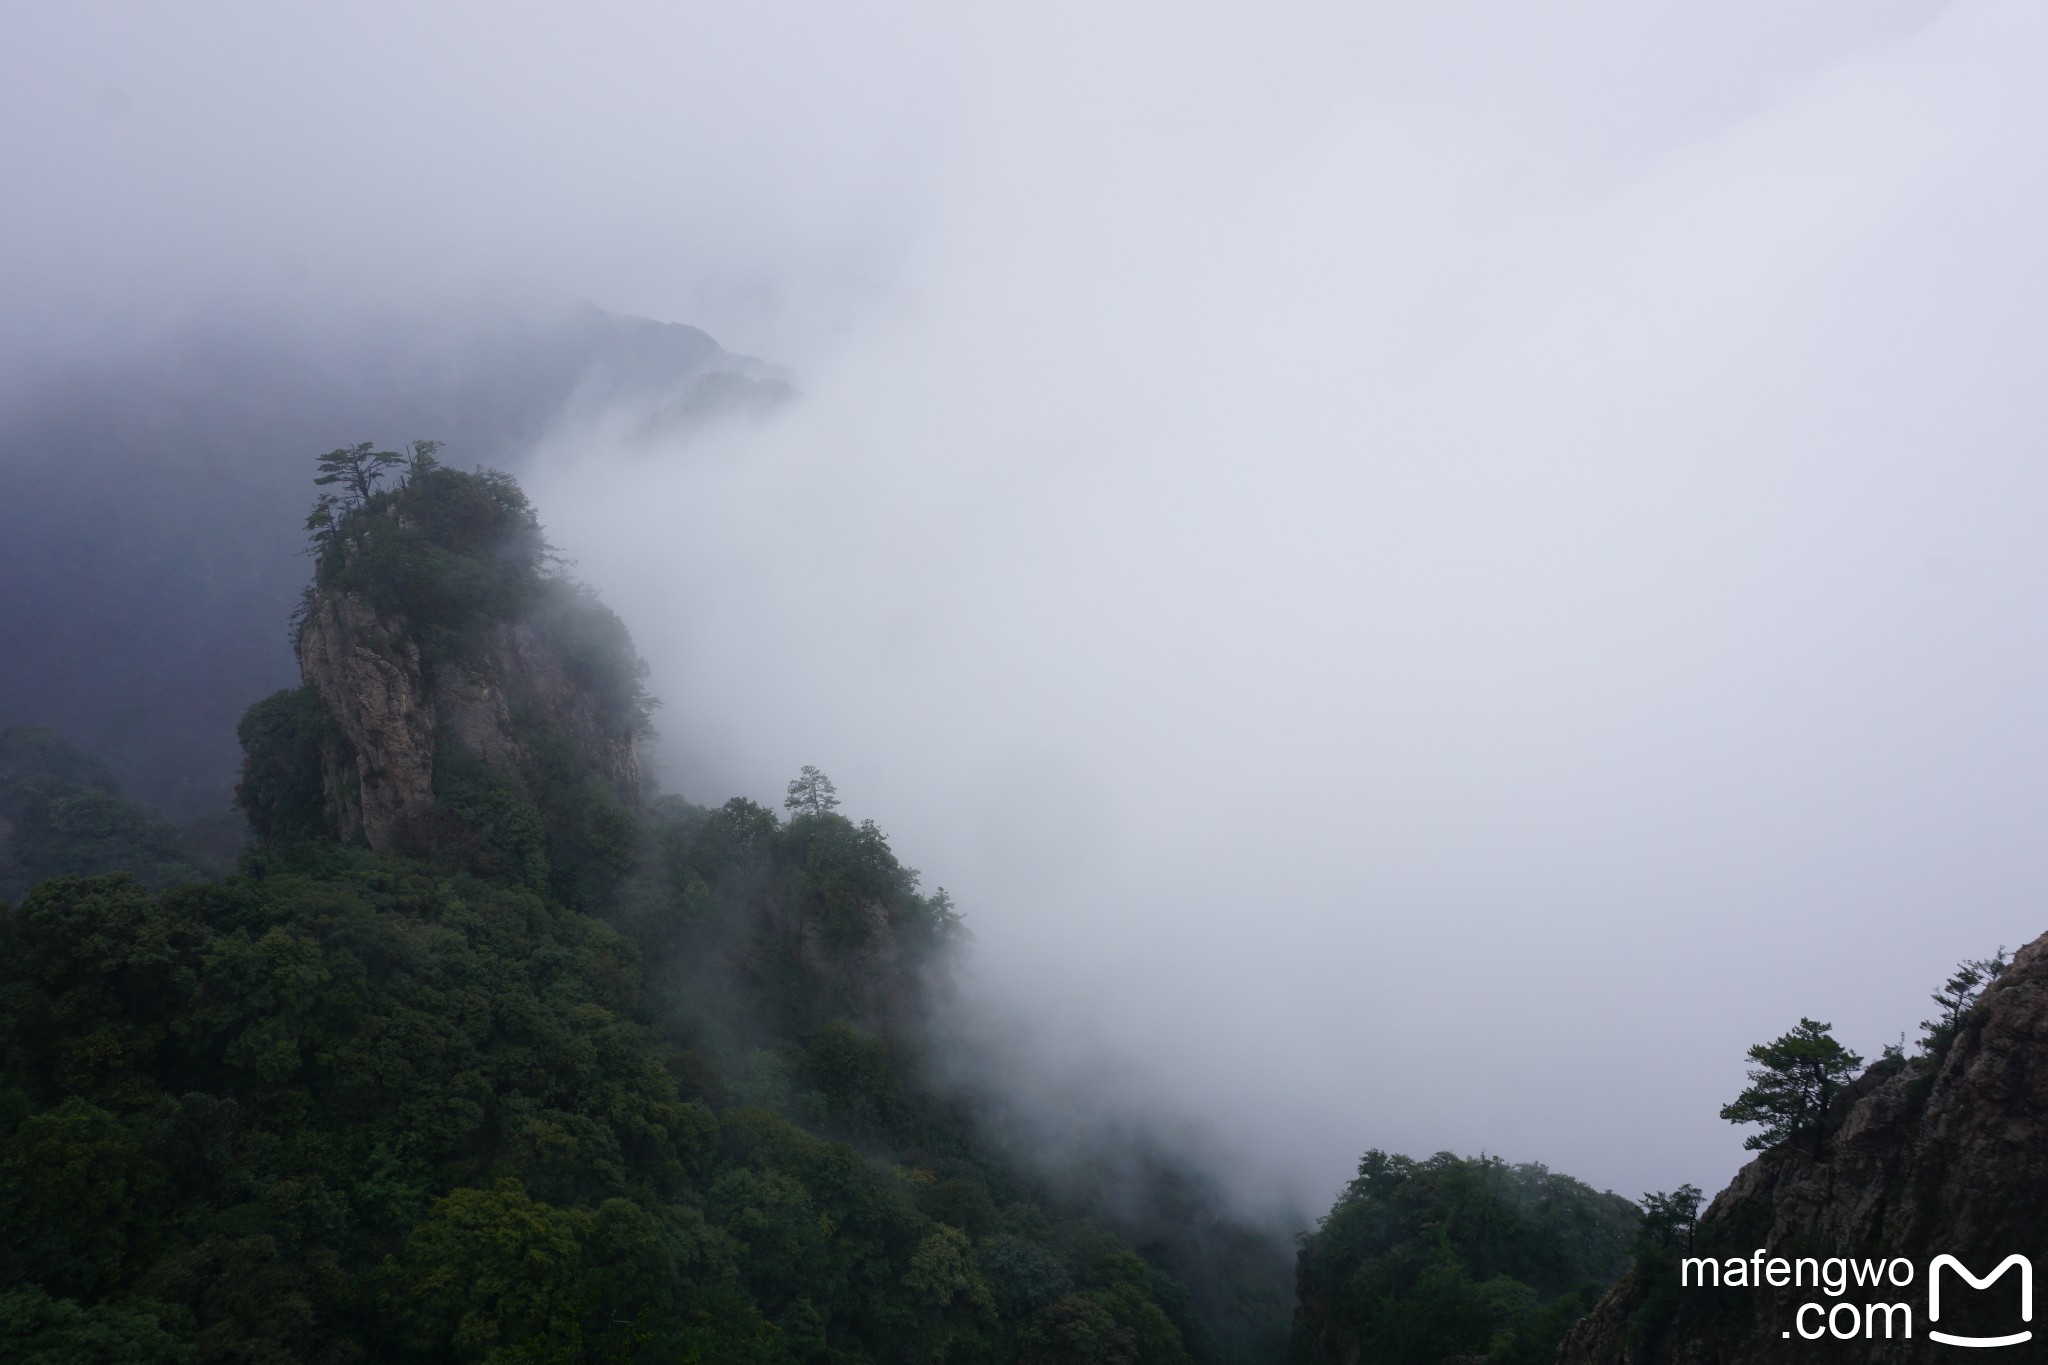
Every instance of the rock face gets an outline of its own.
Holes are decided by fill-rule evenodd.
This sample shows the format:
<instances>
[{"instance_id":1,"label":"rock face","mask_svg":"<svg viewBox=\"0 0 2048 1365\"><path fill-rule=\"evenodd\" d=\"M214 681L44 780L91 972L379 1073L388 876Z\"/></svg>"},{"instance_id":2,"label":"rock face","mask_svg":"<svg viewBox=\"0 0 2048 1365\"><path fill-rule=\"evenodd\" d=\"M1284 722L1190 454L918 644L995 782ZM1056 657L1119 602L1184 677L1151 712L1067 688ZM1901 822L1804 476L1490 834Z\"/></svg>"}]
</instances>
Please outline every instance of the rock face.
<instances>
[{"instance_id":1,"label":"rock face","mask_svg":"<svg viewBox=\"0 0 2048 1365\"><path fill-rule=\"evenodd\" d=\"M339 734L322 749L322 783L330 825L343 841L360 838L377 851L395 851L404 841L409 823L434 810L437 751L448 745L479 760L489 770L525 791L537 760L531 738L543 735L573 745L628 804L636 804L644 786L636 732L607 719L606 712L560 648L527 622L500 622L456 661L426 660L402 618L384 618L355 594L319 589L310 598L298 647L301 670Z\"/></svg>"},{"instance_id":2,"label":"rock face","mask_svg":"<svg viewBox=\"0 0 2048 1365\"><path fill-rule=\"evenodd\" d=\"M314 685L324 709L340 733L322 752L322 783L330 819L343 841L365 838L372 848L387 852L403 824L433 806L434 732L418 647L405 635L402 623L386 624L356 596L322 593L313 597L298 642L302 677Z\"/></svg>"},{"instance_id":3,"label":"rock face","mask_svg":"<svg viewBox=\"0 0 2048 1365\"><path fill-rule=\"evenodd\" d=\"M1701 1216L1691 1254L1721 1259L1753 1255L1906 1259L1911 1282L1875 1290L1852 1286L1839 1296L1806 1286L1673 1289L1678 1267L1633 1270L1563 1342L1559 1365L1771 1365L1820 1359L1889 1362L1952 1360L1967 1352L1928 1339L1930 1328L1956 1335L2001 1336L2031 1329L2032 1341L1982 1352L1984 1360L2048 1360L2048 1313L2022 1322L2015 1272L1981 1292L1944 1270L1941 1319L1928 1321L1930 1262L1947 1253L1982 1277L2015 1252L2029 1258L2035 1275L2048 1269L2048 935L2026 946L1984 993L1939 1065L1921 1060L1887 1074L1875 1067L1844 1096L1846 1112L1826 1160L1791 1151L1770 1152L1747 1165ZM1802 1304L1903 1303L1911 1308L1913 1337L1884 1337L1884 1326L1860 1325L1844 1340L1824 1330L1820 1312L1798 1317Z\"/></svg>"}]
</instances>

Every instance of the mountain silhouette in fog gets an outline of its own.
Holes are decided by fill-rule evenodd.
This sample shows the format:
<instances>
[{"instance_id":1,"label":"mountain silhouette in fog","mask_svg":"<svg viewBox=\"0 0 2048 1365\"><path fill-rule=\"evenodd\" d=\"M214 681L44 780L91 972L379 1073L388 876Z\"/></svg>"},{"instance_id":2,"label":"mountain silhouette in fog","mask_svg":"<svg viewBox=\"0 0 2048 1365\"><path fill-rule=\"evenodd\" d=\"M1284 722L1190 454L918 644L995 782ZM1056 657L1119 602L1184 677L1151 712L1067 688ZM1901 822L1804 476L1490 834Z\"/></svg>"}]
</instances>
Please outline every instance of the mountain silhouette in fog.
<instances>
[{"instance_id":1,"label":"mountain silhouette in fog","mask_svg":"<svg viewBox=\"0 0 2048 1365\"><path fill-rule=\"evenodd\" d=\"M794 393L780 367L727 351L703 330L582 307L397 319L317 329L215 319L88 363L50 364L0 391L0 725L47 725L114 759L122 784L135 797L185 816L225 804L234 781L234 722L241 702L293 679L291 652L280 628L305 575L300 531L312 458L343 436L391 446L419 436L442 440L451 462L517 469L551 427L602 414L624 416L642 442L675 442L710 422L768 411Z\"/></svg>"}]
</instances>

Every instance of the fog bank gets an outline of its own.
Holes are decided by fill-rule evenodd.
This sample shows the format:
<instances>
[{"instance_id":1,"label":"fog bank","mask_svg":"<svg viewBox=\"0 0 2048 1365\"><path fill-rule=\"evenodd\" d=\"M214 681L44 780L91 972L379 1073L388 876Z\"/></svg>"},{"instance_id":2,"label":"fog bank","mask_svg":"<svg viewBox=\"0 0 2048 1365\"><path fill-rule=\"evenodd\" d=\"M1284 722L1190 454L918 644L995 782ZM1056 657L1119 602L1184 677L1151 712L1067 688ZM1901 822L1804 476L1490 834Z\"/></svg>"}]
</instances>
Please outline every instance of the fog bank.
<instances>
[{"instance_id":1,"label":"fog bank","mask_svg":"<svg viewBox=\"0 0 2048 1365\"><path fill-rule=\"evenodd\" d=\"M2044 102L2030 65L2048 21L2024 3L1758 3L1681 12L1632 6L1041 6L993 17L916 4L819 8L364 6L322 17L251 5L82 5L22 17L0 59L0 363L142 343L212 309L292 320L573 299L706 328L726 347L794 365L804 397L768 423L732 422L673 450L622 441L605 422L557 426L528 482L552 535L628 622L654 666L668 780L694 800L777 799L799 764L815 763L964 909L978 938L974 999L1034 1094L1092 1094L1210 1128L1244 1187L1321 1205L1366 1145L1534 1158L1620 1192L1720 1182L1742 1154L1715 1111L1741 1087L1742 1049L1811 1013L1868 1055L1915 1024L1948 964L2039 933L2048 766L2035 704L2048 669L2038 534ZM325 443L444 435L344 430Z\"/></svg>"},{"instance_id":2,"label":"fog bank","mask_svg":"<svg viewBox=\"0 0 2048 1365\"><path fill-rule=\"evenodd\" d=\"M1248 76L1263 34L1201 32L1153 63L1071 52L1057 102L1024 97L1054 64L1027 36L992 66L971 139L894 306L805 371L806 400L783 421L664 459L564 433L534 490L556 534L632 622L657 669L672 780L694 798L773 797L799 763L816 762L964 907L978 936L981 1001L1035 1057L1132 1060L1113 1093L1215 1125L1252 1185L1321 1197L1367 1144L1535 1158L1625 1192L1723 1180L1742 1154L1715 1110L1740 1088L1743 1048L1812 1013L1868 1054L1913 1027L1947 964L2038 932L2042 634L2028 608L2048 567L2029 522L2041 479L2023 435L2037 405L2040 195L2015 169L2037 156L2041 101L2014 57L2041 35L2034 13L1987 5L1880 34L1868 25L1789 70L1731 49L1679 54L1615 37L1616 75L1532 27L1533 48L1442 55L1434 24L1286 43L1308 79ZM1422 80L1383 50L1349 71L1333 56L1378 46L1443 64Z\"/></svg>"}]
</instances>

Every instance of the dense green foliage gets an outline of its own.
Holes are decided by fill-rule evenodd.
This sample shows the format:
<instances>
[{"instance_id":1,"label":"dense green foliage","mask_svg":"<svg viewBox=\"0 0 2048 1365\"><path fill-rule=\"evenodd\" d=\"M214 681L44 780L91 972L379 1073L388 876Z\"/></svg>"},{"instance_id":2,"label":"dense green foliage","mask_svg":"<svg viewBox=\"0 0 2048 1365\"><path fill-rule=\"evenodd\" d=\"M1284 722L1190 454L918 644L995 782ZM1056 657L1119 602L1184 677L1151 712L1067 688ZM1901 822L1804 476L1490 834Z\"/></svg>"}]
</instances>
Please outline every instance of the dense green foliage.
<instances>
[{"instance_id":1,"label":"dense green foliage","mask_svg":"<svg viewBox=\"0 0 2048 1365\"><path fill-rule=\"evenodd\" d=\"M478 644L477 632L495 623L518 619L538 609L550 585L561 581L549 572L553 559L531 504L512 477L491 469L465 473L440 464L430 454L392 488L378 488L344 502L324 497L308 522L316 564L312 589L323 588L359 595L382 616L403 622L408 637L428 659L449 659Z\"/></svg>"},{"instance_id":2,"label":"dense green foliage","mask_svg":"<svg viewBox=\"0 0 2048 1365\"><path fill-rule=\"evenodd\" d=\"M1125 1245L976 1149L970 1119L918 1082L911 1039L833 1016L794 981L819 967L779 959L774 942L749 943L785 1023L763 1022L733 1069L682 1043L700 1040L678 1022L650 1019L632 940L525 888L317 844L289 858L258 857L239 878L153 895L129 877L52 880L0 920L0 1215L1 1357L52 1334L125 1331L162 1348L136 1358L230 1360L1186 1360L1171 1287ZM733 839L749 812L725 810L669 829L692 875L712 874L697 910L767 896L817 915L888 876L902 945L944 934L951 912L915 893L870 832L759 824L760 846ZM669 929L639 925L668 959L737 926L704 912Z\"/></svg>"},{"instance_id":3,"label":"dense green foliage","mask_svg":"<svg viewBox=\"0 0 2048 1365\"><path fill-rule=\"evenodd\" d=\"M1432 1365L1455 1356L1504 1365L1550 1361L1566 1329L1628 1265L1640 1215L1634 1203L1534 1165L1511 1166L1495 1157L1461 1158L1443 1152L1423 1162L1375 1150L1366 1153L1353 1180L1315 1232L1302 1239L1298 1275L1301 1305L1296 1324L1295 1355L1305 1363L1365 1359L1390 1365Z\"/></svg>"},{"instance_id":4,"label":"dense green foliage","mask_svg":"<svg viewBox=\"0 0 2048 1365\"><path fill-rule=\"evenodd\" d=\"M46 729L18 726L0 730L0 902L20 897L31 885L51 876L127 870L153 887L198 878L218 870L206 853L195 848L182 832L127 800L106 767Z\"/></svg>"},{"instance_id":5,"label":"dense green foliage","mask_svg":"<svg viewBox=\"0 0 2048 1365\"><path fill-rule=\"evenodd\" d=\"M327 826L321 768L323 742L330 742L331 727L311 683L280 691L248 708L237 727L244 754L243 773L235 794L258 841L276 848L321 835Z\"/></svg>"},{"instance_id":6,"label":"dense green foliage","mask_svg":"<svg viewBox=\"0 0 2048 1365\"><path fill-rule=\"evenodd\" d=\"M1100 1198L1061 1192L994 1142L963 1098L933 1084L927 987L960 934L945 892L924 893L875 825L839 815L828 779L810 769L787 818L742 799L711 809L610 790L570 735L534 726L519 735L532 763L509 775L448 744L436 754L433 817L399 855L336 843L320 768L338 733L311 686L259 702L244 719L243 805L263 843L232 877L205 883L164 875L139 843L117 857L167 889L125 875L53 877L0 911L0 1359L150 1362L1016 1362L1123 1365L1252 1359L1284 1318L1255 1235L1222 1219L1212 1194L1184 1182L1173 1219L1226 1249L1212 1255L1170 1228L1138 1251ZM637 660L616 619L549 567L537 522L509 479L448 471L417 445L399 484L367 447L330 456L348 497L316 508L317 582L359 593L411 632L429 666L457 666L507 624L546 633L585 693L630 736L646 723ZM87 766L35 778L101 793L103 775Z\"/></svg>"},{"instance_id":7,"label":"dense green foliage","mask_svg":"<svg viewBox=\"0 0 2048 1365\"><path fill-rule=\"evenodd\" d=\"M1695 1239L1704 1192L1690 1183L1679 1186L1675 1191L1646 1193L1642 1202L1643 1215L1636 1238L1636 1258L1640 1262L1647 1258L1689 1252Z\"/></svg>"}]
</instances>

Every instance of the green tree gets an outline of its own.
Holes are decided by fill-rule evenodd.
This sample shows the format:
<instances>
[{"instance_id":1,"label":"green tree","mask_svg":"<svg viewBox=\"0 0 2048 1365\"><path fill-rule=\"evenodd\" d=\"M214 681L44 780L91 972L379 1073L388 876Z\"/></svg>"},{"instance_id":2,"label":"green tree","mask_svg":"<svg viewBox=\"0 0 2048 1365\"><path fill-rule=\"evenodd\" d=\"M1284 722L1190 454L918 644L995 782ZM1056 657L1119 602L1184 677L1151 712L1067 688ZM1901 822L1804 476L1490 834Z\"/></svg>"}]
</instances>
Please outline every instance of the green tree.
<instances>
[{"instance_id":1,"label":"green tree","mask_svg":"<svg viewBox=\"0 0 2048 1365\"><path fill-rule=\"evenodd\" d=\"M1953 1042L1962 1022L1981 994L1983 988L2008 966L2005 947L2001 946L1993 958L1963 961L1938 991L1930 997L1939 1008L1936 1019L1921 1022L1923 1033L1919 1046L1924 1055L1934 1056L1944 1054Z\"/></svg>"},{"instance_id":2,"label":"green tree","mask_svg":"<svg viewBox=\"0 0 2048 1365\"><path fill-rule=\"evenodd\" d=\"M1434 1365L1448 1358L1483 1359L1493 1365L1551 1360L1566 1329L1627 1266L1641 1215L1634 1204L1532 1163L1513 1167L1496 1157L1460 1158L1444 1152L1422 1161L1374 1149L1361 1157L1357 1174L1316 1230L1302 1239L1298 1263L1294 1358L1315 1365L1362 1359L1397 1365Z\"/></svg>"},{"instance_id":3,"label":"green tree","mask_svg":"<svg viewBox=\"0 0 2048 1365\"><path fill-rule=\"evenodd\" d=\"M0 1152L0 1266L8 1271L7 1279L35 1279L59 1294L91 1294L119 1279L125 1263L133 1257L151 1194L162 1179L162 1170L143 1153L134 1133L107 1111L73 1095L56 1107L22 1121Z\"/></svg>"},{"instance_id":4,"label":"green tree","mask_svg":"<svg viewBox=\"0 0 2048 1365\"><path fill-rule=\"evenodd\" d=\"M118 1305L96 1304L85 1308L70 1300L52 1299L37 1286L0 1293L0 1358L26 1365L74 1365L80 1361L100 1365L189 1365L199 1357L196 1348L173 1337L161 1325L162 1305L132 1300Z\"/></svg>"},{"instance_id":5,"label":"green tree","mask_svg":"<svg viewBox=\"0 0 2048 1365\"><path fill-rule=\"evenodd\" d=\"M338 448L318 458L320 476L315 479L316 486L340 485L353 506L361 506L369 501L387 471L403 462L405 458L395 452L375 450L369 441L350 447ZM315 529L309 520L309 529Z\"/></svg>"},{"instance_id":6,"label":"green tree","mask_svg":"<svg viewBox=\"0 0 2048 1365\"><path fill-rule=\"evenodd\" d=\"M282 690L248 708L236 730L245 757L240 780L235 796L257 840L273 848L321 834L327 818L321 763L322 745L329 740L329 723L312 682L294 689Z\"/></svg>"},{"instance_id":7,"label":"green tree","mask_svg":"<svg viewBox=\"0 0 2048 1365\"><path fill-rule=\"evenodd\" d=\"M1640 1257L1691 1250L1704 1191L1688 1183L1668 1193L1656 1192L1646 1193L1642 1201L1643 1219L1638 1229L1637 1250Z\"/></svg>"},{"instance_id":8,"label":"green tree","mask_svg":"<svg viewBox=\"0 0 2048 1365\"><path fill-rule=\"evenodd\" d=\"M1775 1040L1751 1047L1747 1054L1754 1065L1748 1073L1750 1085L1719 1113L1731 1123L1761 1125L1762 1129L1745 1140L1747 1150L1773 1150L1810 1134L1816 1159L1823 1155L1830 1106L1838 1088L1860 1068L1863 1060L1832 1037L1830 1024L1802 1018L1797 1027Z\"/></svg>"},{"instance_id":9,"label":"green tree","mask_svg":"<svg viewBox=\"0 0 2048 1365\"><path fill-rule=\"evenodd\" d=\"M467 1188L454 1190L407 1236L402 1259L385 1265L386 1300L428 1350L452 1349L459 1360L501 1364L581 1361L584 1357L583 1315L589 1301L584 1243L594 1232L594 1219L584 1211L559 1209L531 1199L518 1180L504 1177L490 1190Z\"/></svg>"},{"instance_id":10,"label":"green tree","mask_svg":"<svg viewBox=\"0 0 2048 1365\"><path fill-rule=\"evenodd\" d=\"M305 529L309 532L310 552L316 555L322 554L335 535L338 525L338 514L346 511L341 500L331 493L324 493L319 495L305 522Z\"/></svg>"},{"instance_id":11,"label":"green tree","mask_svg":"<svg viewBox=\"0 0 2048 1365\"><path fill-rule=\"evenodd\" d=\"M410 443L405 457L407 483L415 478L428 473L439 467L438 453L445 443L437 440L415 440Z\"/></svg>"},{"instance_id":12,"label":"green tree","mask_svg":"<svg viewBox=\"0 0 2048 1365\"><path fill-rule=\"evenodd\" d=\"M829 813L839 805L834 785L829 778L813 765L806 765L801 769L799 777L788 784L784 807L799 815L822 816Z\"/></svg>"}]
</instances>

